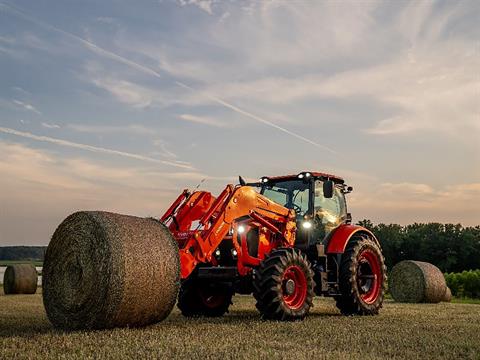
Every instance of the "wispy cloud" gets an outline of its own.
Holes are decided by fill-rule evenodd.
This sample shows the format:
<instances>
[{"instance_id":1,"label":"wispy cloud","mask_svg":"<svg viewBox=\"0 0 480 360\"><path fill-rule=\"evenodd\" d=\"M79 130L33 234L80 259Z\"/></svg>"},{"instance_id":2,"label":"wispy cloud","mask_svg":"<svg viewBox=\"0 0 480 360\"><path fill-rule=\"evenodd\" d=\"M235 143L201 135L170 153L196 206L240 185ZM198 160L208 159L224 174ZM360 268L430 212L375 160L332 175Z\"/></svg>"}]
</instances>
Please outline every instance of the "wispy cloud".
<instances>
[{"instance_id":1,"label":"wispy cloud","mask_svg":"<svg viewBox=\"0 0 480 360\"><path fill-rule=\"evenodd\" d=\"M125 125L96 125L74 124L68 124L66 127L73 130L79 132L98 134L121 133L137 134L142 135L146 135L153 134L154 130L145 126L139 124Z\"/></svg>"},{"instance_id":2,"label":"wispy cloud","mask_svg":"<svg viewBox=\"0 0 480 360\"><path fill-rule=\"evenodd\" d=\"M121 102L139 108L145 108L151 105L153 101L153 93L146 88L125 80L118 79L98 76L100 77L93 77L91 80L96 86L107 91ZM158 96L156 98L158 102Z\"/></svg>"},{"instance_id":3,"label":"wispy cloud","mask_svg":"<svg viewBox=\"0 0 480 360\"><path fill-rule=\"evenodd\" d=\"M90 145L78 143L66 140L44 136L37 135L8 128L0 127L0 132L7 134L44 142L52 143L57 145L80 149L92 152L110 154L143 161L156 163L186 169L193 169L192 165L157 159L133 153L98 147Z\"/></svg>"},{"instance_id":4,"label":"wispy cloud","mask_svg":"<svg viewBox=\"0 0 480 360\"><path fill-rule=\"evenodd\" d=\"M225 123L207 116L199 116L191 114L182 114L177 117L182 120L195 123L211 126L218 127L225 127L229 125Z\"/></svg>"},{"instance_id":5,"label":"wispy cloud","mask_svg":"<svg viewBox=\"0 0 480 360\"><path fill-rule=\"evenodd\" d=\"M168 150L167 144L164 140L160 139L155 139L157 140L154 140L153 144L160 149L160 155L170 159L177 159L178 157L179 156L169 149Z\"/></svg>"},{"instance_id":6,"label":"wispy cloud","mask_svg":"<svg viewBox=\"0 0 480 360\"><path fill-rule=\"evenodd\" d=\"M59 129L60 127L59 125L52 123L48 123L42 122L41 125L46 128L53 129Z\"/></svg>"},{"instance_id":7,"label":"wispy cloud","mask_svg":"<svg viewBox=\"0 0 480 360\"><path fill-rule=\"evenodd\" d=\"M12 102L23 109L33 112L39 115L43 114L31 104L19 100L13 99Z\"/></svg>"},{"instance_id":8,"label":"wispy cloud","mask_svg":"<svg viewBox=\"0 0 480 360\"><path fill-rule=\"evenodd\" d=\"M21 93L23 95L31 96L31 93L21 87L17 86L15 86L11 88L17 92Z\"/></svg>"},{"instance_id":9,"label":"wispy cloud","mask_svg":"<svg viewBox=\"0 0 480 360\"><path fill-rule=\"evenodd\" d=\"M211 15L213 14L212 6L215 2L215 0L178 0L178 2L181 6L192 5L196 6L207 13Z\"/></svg>"},{"instance_id":10,"label":"wispy cloud","mask_svg":"<svg viewBox=\"0 0 480 360\"><path fill-rule=\"evenodd\" d=\"M364 218L369 218L375 221L402 223L425 222L432 221L478 225L478 219L476 214L480 213L480 183L467 183L451 184L435 187L429 184L404 182L402 183L382 183L375 187L370 187L361 191L352 193L350 197L350 207L355 212L357 219Z\"/></svg>"},{"instance_id":11,"label":"wispy cloud","mask_svg":"<svg viewBox=\"0 0 480 360\"><path fill-rule=\"evenodd\" d=\"M15 38L8 36L0 36L0 43L10 44L14 44L16 42Z\"/></svg>"},{"instance_id":12,"label":"wispy cloud","mask_svg":"<svg viewBox=\"0 0 480 360\"><path fill-rule=\"evenodd\" d=\"M29 15L15 7L10 6L6 6L16 14L41 26L60 33L70 38L78 41L91 50L98 54L120 62L143 72L159 78L163 77L159 73L151 68L128 59L111 51L105 49L97 45L78 36L39 20ZM292 131L271 122L271 121L243 109L207 92L201 92L199 93L214 102L237 113L247 117L268 126L272 127L309 144L322 149L333 153L337 152L329 148ZM133 101L138 100L136 94L124 89L120 85L120 91L116 91L116 95L128 101L132 101L132 96L134 97ZM194 92L200 91L180 81L174 81L177 85Z\"/></svg>"},{"instance_id":13,"label":"wispy cloud","mask_svg":"<svg viewBox=\"0 0 480 360\"><path fill-rule=\"evenodd\" d=\"M225 101L218 97L210 94L206 92L202 92L203 95L214 102L232 110L235 112L245 116L256 121L274 128L278 130L312 145L321 149L326 150L331 153L336 154L336 151L307 138L301 135L291 131L272 122L264 118L242 109L230 103ZM178 85L192 91L199 91L192 87L181 82L177 81L176 82Z\"/></svg>"}]
</instances>

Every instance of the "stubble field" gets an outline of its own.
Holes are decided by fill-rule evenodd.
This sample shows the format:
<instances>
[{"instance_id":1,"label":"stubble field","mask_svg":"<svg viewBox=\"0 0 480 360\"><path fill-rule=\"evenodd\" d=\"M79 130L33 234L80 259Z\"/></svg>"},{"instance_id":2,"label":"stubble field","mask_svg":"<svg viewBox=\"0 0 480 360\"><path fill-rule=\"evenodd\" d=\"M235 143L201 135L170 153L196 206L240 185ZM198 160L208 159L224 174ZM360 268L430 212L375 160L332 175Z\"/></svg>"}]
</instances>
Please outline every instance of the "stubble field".
<instances>
[{"instance_id":1,"label":"stubble field","mask_svg":"<svg viewBox=\"0 0 480 360\"><path fill-rule=\"evenodd\" d=\"M386 358L391 359L480 359L480 306L473 304L397 304L387 300L379 317L345 317L340 315L330 299L317 299L309 317L302 322L273 322L260 320L252 297L237 296L229 314L222 318L212 319L189 319L182 317L177 308L163 323L140 329L117 329L102 331L78 332L64 332L53 329L46 317L40 294L5 296L0 290L0 359L23 358L138 358L228 359L233 358L258 359L309 359L313 358L362 359Z\"/></svg>"}]
</instances>

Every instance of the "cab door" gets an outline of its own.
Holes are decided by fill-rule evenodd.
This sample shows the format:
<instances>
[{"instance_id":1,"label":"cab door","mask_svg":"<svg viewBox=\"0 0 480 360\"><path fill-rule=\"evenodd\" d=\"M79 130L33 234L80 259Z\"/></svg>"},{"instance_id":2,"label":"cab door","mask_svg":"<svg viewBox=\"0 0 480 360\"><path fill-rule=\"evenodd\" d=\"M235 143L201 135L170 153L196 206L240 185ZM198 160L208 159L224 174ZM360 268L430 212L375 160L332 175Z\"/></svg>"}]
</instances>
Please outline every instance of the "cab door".
<instances>
[{"instance_id":1,"label":"cab door","mask_svg":"<svg viewBox=\"0 0 480 360\"><path fill-rule=\"evenodd\" d=\"M325 197L323 191L323 180L315 180L315 187L313 203L313 216L312 237L314 242L320 242L333 230L347 221L347 211L345 197L339 185L334 187L333 195L330 199Z\"/></svg>"}]
</instances>

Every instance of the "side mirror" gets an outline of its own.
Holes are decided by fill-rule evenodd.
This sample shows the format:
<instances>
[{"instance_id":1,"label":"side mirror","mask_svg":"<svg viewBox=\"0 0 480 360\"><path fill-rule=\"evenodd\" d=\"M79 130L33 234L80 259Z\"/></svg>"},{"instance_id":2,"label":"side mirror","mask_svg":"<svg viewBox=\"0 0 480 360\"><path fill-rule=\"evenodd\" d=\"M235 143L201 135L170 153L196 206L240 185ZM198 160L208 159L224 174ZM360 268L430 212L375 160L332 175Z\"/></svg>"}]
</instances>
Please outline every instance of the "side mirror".
<instances>
[{"instance_id":1,"label":"side mirror","mask_svg":"<svg viewBox=\"0 0 480 360\"><path fill-rule=\"evenodd\" d=\"M333 197L334 187L334 182L331 180L327 180L323 182L323 193L325 198L331 198Z\"/></svg>"}]
</instances>

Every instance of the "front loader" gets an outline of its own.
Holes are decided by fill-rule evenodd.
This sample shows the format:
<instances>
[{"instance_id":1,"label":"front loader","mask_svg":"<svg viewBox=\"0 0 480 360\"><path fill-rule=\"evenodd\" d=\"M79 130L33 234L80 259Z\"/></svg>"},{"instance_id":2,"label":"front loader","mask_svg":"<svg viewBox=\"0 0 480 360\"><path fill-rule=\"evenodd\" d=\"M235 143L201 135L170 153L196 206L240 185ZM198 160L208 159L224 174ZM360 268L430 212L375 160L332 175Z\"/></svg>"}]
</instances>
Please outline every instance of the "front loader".
<instances>
[{"instance_id":1,"label":"front loader","mask_svg":"<svg viewBox=\"0 0 480 360\"><path fill-rule=\"evenodd\" d=\"M293 320L304 318L310 310L314 295L333 297L342 313L348 315L370 315L377 314L382 305L386 280L386 270L380 246L374 235L367 229L351 224L351 216L347 211L345 195L353 190L346 186L342 178L325 173L305 171L295 175L264 177L258 182L248 184L241 178L238 186L228 185L216 199L210 192L184 190L160 219L171 232L179 246L181 282L177 305L184 316L220 316L227 312L234 293L254 295L257 307L264 319Z\"/></svg>"}]
</instances>

